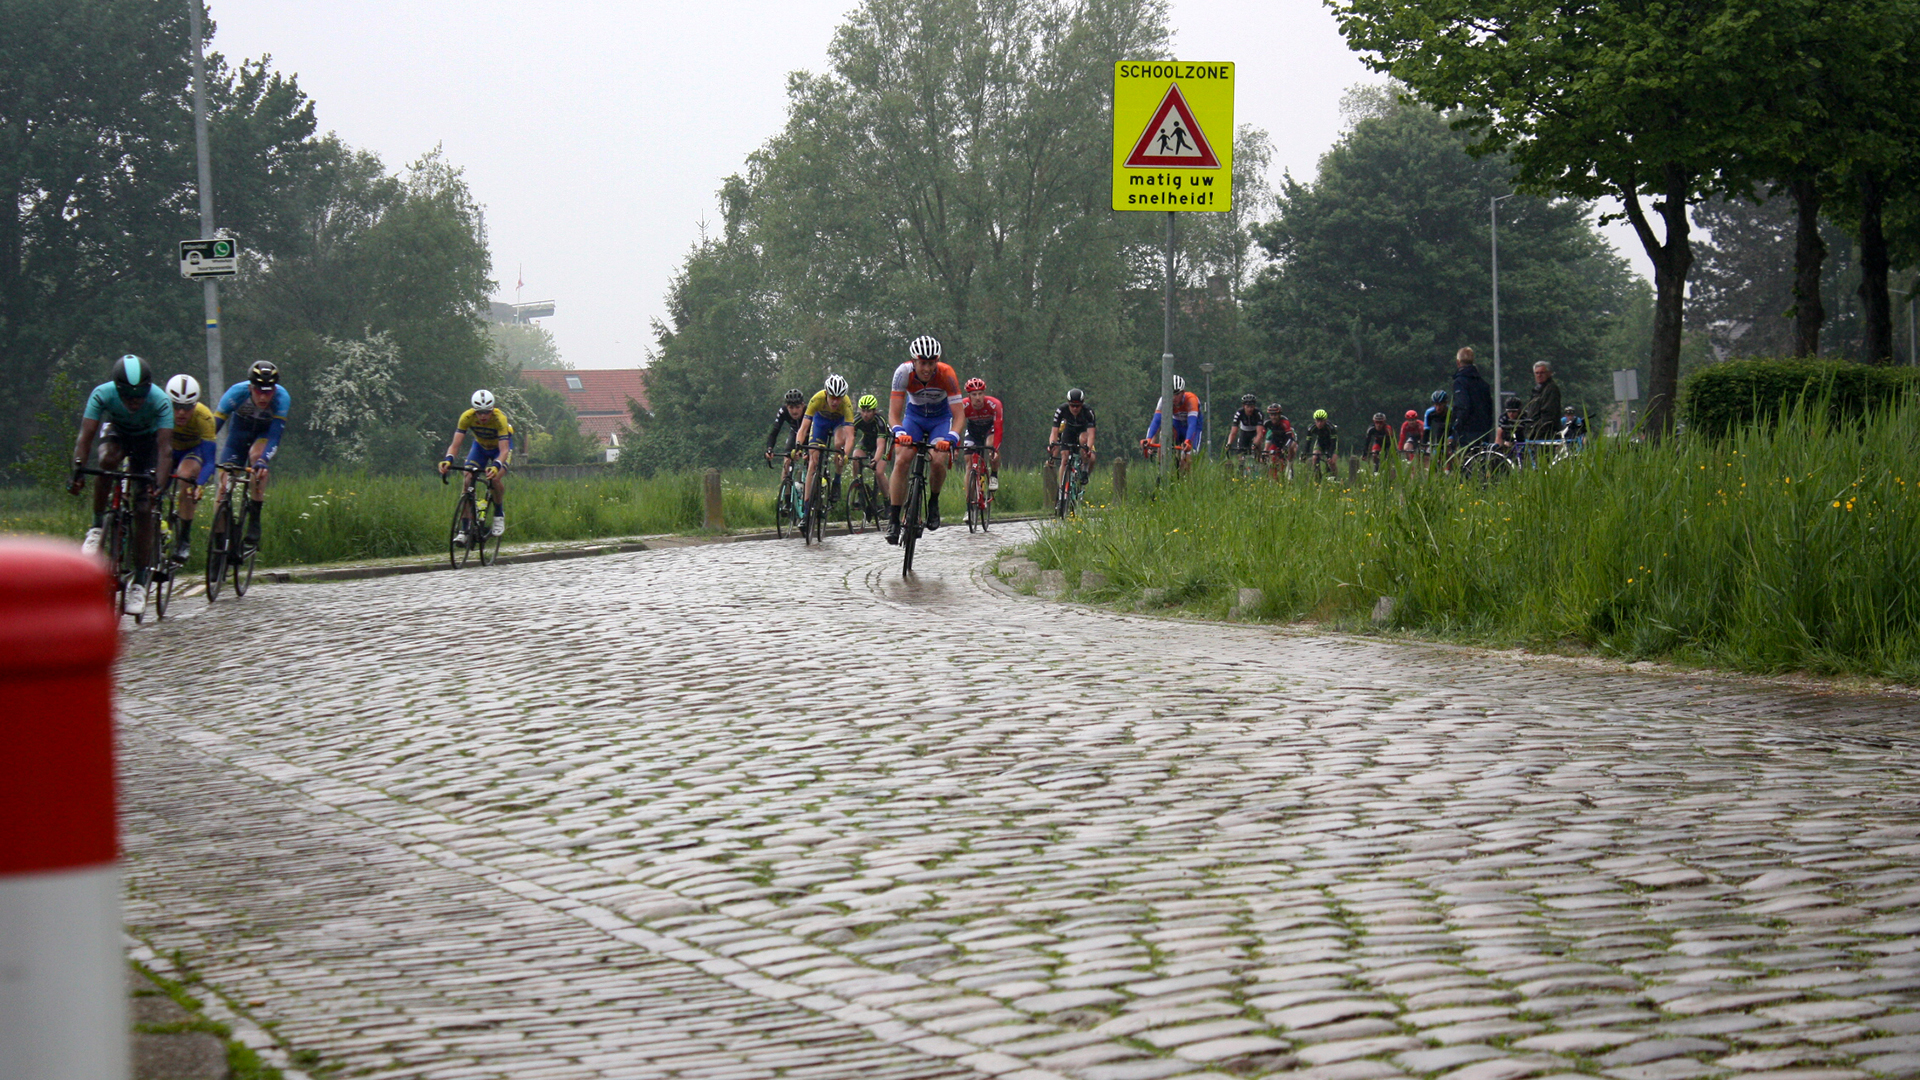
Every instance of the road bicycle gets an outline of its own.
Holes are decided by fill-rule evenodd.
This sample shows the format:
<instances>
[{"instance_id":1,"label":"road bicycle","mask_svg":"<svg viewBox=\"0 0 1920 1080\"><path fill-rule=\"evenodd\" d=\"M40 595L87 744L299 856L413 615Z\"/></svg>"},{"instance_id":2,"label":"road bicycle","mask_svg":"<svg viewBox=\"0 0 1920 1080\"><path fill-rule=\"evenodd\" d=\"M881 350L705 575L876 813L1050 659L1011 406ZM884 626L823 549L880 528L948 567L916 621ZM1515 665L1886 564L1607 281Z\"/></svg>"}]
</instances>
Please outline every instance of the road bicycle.
<instances>
[{"instance_id":1,"label":"road bicycle","mask_svg":"<svg viewBox=\"0 0 1920 1080\"><path fill-rule=\"evenodd\" d=\"M1075 514L1083 498L1089 475L1084 444L1053 443L1049 447L1049 451L1060 455L1055 511L1058 519ZM1154 450L1158 450L1158 444L1151 444Z\"/></svg>"},{"instance_id":2,"label":"road bicycle","mask_svg":"<svg viewBox=\"0 0 1920 1080\"><path fill-rule=\"evenodd\" d=\"M104 477L110 480L102 548L113 576L112 595L116 615L125 615L128 591L137 588L142 571L146 573L150 592L163 566L160 555L162 540L154 506L147 509L154 555L143 562L138 553L139 496L142 490L151 491L155 483L152 474L129 472L123 459L121 467L111 470L82 467L75 470L78 475ZM155 603L156 619L164 617L164 611ZM134 615L136 623L143 622L143 613Z\"/></svg>"},{"instance_id":3,"label":"road bicycle","mask_svg":"<svg viewBox=\"0 0 1920 1080\"><path fill-rule=\"evenodd\" d=\"M1262 464L1262 456L1254 447L1235 445L1230 449L1234 459L1230 465L1231 477L1242 481L1258 478Z\"/></svg>"},{"instance_id":4,"label":"road bicycle","mask_svg":"<svg viewBox=\"0 0 1920 1080\"><path fill-rule=\"evenodd\" d=\"M185 480L166 484L156 505L157 523L155 559L157 567L153 581L152 597L157 618L163 619L170 604L177 577L187 560L175 557L175 547L177 535L176 502L177 484L185 484Z\"/></svg>"},{"instance_id":5,"label":"road bicycle","mask_svg":"<svg viewBox=\"0 0 1920 1080\"><path fill-rule=\"evenodd\" d=\"M970 532L987 531L990 519L993 494L990 484L990 472L986 463L987 446L975 444L964 448L967 458L966 485L966 523Z\"/></svg>"},{"instance_id":6,"label":"road bicycle","mask_svg":"<svg viewBox=\"0 0 1920 1080\"><path fill-rule=\"evenodd\" d=\"M795 448L788 450L776 495L775 516L775 529L777 537L783 538L791 532L800 532L804 525L802 515L805 497L804 485L805 477L804 469L799 465L800 449ZM773 459L768 459L768 467L773 468Z\"/></svg>"},{"instance_id":7,"label":"road bicycle","mask_svg":"<svg viewBox=\"0 0 1920 1080\"><path fill-rule=\"evenodd\" d=\"M493 534L490 520L491 486L484 475L488 467L468 461L456 464L442 478L444 484L449 482L452 470L469 474L456 505L450 528L448 553L451 568L461 569L477 550L482 566L492 565L498 559L501 537Z\"/></svg>"},{"instance_id":8,"label":"road bicycle","mask_svg":"<svg viewBox=\"0 0 1920 1080\"><path fill-rule=\"evenodd\" d=\"M1512 473L1516 467L1516 460L1505 450L1492 443L1470 446L1459 454L1458 474L1463 482L1484 487L1491 486Z\"/></svg>"},{"instance_id":9,"label":"road bicycle","mask_svg":"<svg viewBox=\"0 0 1920 1080\"><path fill-rule=\"evenodd\" d=\"M1310 477L1317 482L1324 478L1338 480L1338 464L1335 452L1315 446L1310 453Z\"/></svg>"},{"instance_id":10,"label":"road bicycle","mask_svg":"<svg viewBox=\"0 0 1920 1080\"><path fill-rule=\"evenodd\" d=\"M930 441L918 440L905 445L915 453L909 468L905 498L901 511L901 528L900 545L903 555L902 576L911 576L916 545L923 530L928 481L928 460L932 449Z\"/></svg>"},{"instance_id":11,"label":"road bicycle","mask_svg":"<svg viewBox=\"0 0 1920 1080\"><path fill-rule=\"evenodd\" d=\"M1266 463L1269 478L1278 481L1282 479L1290 483L1294 478L1293 462L1297 451L1295 443L1291 442L1279 446L1269 443L1263 452L1263 459Z\"/></svg>"},{"instance_id":12,"label":"road bicycle","mask_svg":"<svg viewBox=\"0 0 1920 1080\"><path fill-rule=\"evenodd\" d=\"M230 569L235 598L244 597L251 583L258 546L246 545L244 537L244 514L251 482L251 468L238 462L227 462L217 467L226 478L209 525L209 537L205 576L207 600L211 603L217 599Z\"/></svg>"},{"instance_id":13,"label":"road bicycle","mask_svg":"<svg viewBox=\"0 0 1920 1080\"><path fill-rule=\"evenodd\" d=\"M826 459L824 453L816 467L803 460L795 465L796 473L805 470L810 476L805 485L802 507L802 540L808 544L823 542L825 523L839 503L841 495L841 480L838 462L844 458L844 451L815 444L808 449L823 451L834 456L836 466L829 477Z\"/></svg>"},{"instance_id":14,"label":"road bicycle","mask_svg":"<svg viewBox=\"0 0 1920 1080\"><path fill-rule=\"evenodd\" d=\"M855 519L856 513L862 519L861 530L877 527L882 518L883 505L873 483L873 470L871 458L860 458L853 461L854 476L848 487L848 498L842 503L848 535L855 531Z\"/></svg>"}]
</instances>

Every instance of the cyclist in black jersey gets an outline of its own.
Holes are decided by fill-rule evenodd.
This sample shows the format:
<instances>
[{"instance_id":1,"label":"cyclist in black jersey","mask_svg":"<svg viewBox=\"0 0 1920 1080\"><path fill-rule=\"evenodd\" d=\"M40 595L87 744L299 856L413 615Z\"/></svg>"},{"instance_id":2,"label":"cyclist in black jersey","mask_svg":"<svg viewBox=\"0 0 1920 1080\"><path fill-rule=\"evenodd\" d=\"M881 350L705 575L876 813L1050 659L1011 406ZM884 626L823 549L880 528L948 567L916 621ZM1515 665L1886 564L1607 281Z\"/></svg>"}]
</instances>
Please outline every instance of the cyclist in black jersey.
<instances>
[{"instance_id":1,"label":"cyclist in black jersey","mask_svg":"<svg viewBox=\"0 0 1920 1080\"><path fill-rule=\"evenodd\" d=\"M783 427L788 429L789 435L782 453L786 460L782 470L781 484L787 483L792 466L793 450L798 449L805 412L806 397L798 388L786 390L782 406L774 415L772 425L767 435L764 456L769 462L773 459L775 444Z\"/></svg>"},{"instance_id":2,"label":"cyclist in black jersey","mask_svg":"<svg viewBox=\"0 0 1920 1080\"><path fill-rule=\"evenodd\" d=\"M1076 388L1069 390L1065 402L1057 409L1052 421L1048 441L1050 458L1056 452L1051 448L1056 444L1080 445L1085 462L1090 469L1095 459L1095 437L1096 423L1093 410L1086 404L1084 391Z\"/></svg>"},{"instance_id":3,"label":"cyclist in black jersey","mask_svg":"<svg viewBox=\"0 0 1920 1080\"><path fill-rule=\"evenodd\" d=\"M1263 430L1263 442L1269 465L1269 477L1278 480L1283 468L1288 470L1288 477L1291 478L1291 462L1297 450L1297 438L1289 420L1283 413L1281 402L1269 404Z\"/></svg>"},{"instance_id":4,"label":"cyclist in black jersey","mask_svg":"<svg viewBox=\"0 0 1920 1080\"><path fill-rule=\"evenodd\" d=\"M1372 423L1365 435L1363 454L1371 464L1375 473L1379 472L1385 451L1394 445L1394 433L1390 426L1384 413L1375 413L1372 419Z\"/></svg>"},{"instance_id":5,"label":"cyclist in black jersey","mask_svg":"<svg viewBox=\"0 0 1920 1080\"><path fill-rule=\"evenodd\" d=\"M1337 427L1329 423L1327 410L1315 410L1313 422L1305 431L1305 441L1314 469L1314 475L1317 480L1322 468L1330 478L1336 476Z\"/></svg>"},{"instance_id":6,"label":"cyclist in black jersey","mask_svg":"<svg viewBox=\"0 0 1920 1080\"><path fill-rule=\"evenodd\" d=\"M892 438L886 419L877 412L879 402L876 395L867 394L858 399L859 414L853 423L854 447L851 456L856 470L865 467L870 461L875 473L874 490L884 490L879 486L882 463L889 460Z\"/></svg>"},{"instance_id":7,"label":"cyclist in black jersey","mask_svg":"<svg viewBox=\"0 0 1920 1080\"><path fill-rule=\"evenodd\" d=\"M1257 398L1252 392L1243 395L1239 409L1232 415L1229 428L1231 452L1242 454L1256 453L1260 448L1260 436L1264 423L1264 417L1257 405Z\"/></svg>"}]
</instances>

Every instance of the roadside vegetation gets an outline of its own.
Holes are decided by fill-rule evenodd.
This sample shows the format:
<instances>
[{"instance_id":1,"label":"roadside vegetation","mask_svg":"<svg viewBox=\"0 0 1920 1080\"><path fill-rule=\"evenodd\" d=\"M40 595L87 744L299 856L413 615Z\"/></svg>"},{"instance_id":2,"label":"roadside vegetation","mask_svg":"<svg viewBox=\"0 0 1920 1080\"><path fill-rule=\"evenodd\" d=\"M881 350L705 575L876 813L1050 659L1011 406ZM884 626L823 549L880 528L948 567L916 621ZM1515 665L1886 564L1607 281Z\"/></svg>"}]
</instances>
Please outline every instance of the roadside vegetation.
<instances>
[{"instance_id":1,"label":"roadside vegetation","mask_svg":"<svg viewBox=\"0 0 1920 1080\"><path fill-rule=\"evenodd\" d=\"M1576 459L1520 473L1489 489L1399 470L1349 483L1239 482L1199 465L1190 480L1100 511L1043 528L1026 552L1042 569L1062 569L1071 587L1089 570L1105 576L1104 584L1075 592L1080 599L1136 606L1149 589L1163 590L1149 607L1222 617L1244 588L1261 589L1261 603L1242 617L1316 621L1348 630L1371 630L1381 597L1393 599L1383 627L1453 641L1673 660L1764 673L1850 674L1920 685L1920 434L1920 409L1910 405L1835 425L1824 408L1789 410L1780 420L1716 441L1682 438L1657 448L1624 440L1599 440Z\"/></svg>"}]
</instances>

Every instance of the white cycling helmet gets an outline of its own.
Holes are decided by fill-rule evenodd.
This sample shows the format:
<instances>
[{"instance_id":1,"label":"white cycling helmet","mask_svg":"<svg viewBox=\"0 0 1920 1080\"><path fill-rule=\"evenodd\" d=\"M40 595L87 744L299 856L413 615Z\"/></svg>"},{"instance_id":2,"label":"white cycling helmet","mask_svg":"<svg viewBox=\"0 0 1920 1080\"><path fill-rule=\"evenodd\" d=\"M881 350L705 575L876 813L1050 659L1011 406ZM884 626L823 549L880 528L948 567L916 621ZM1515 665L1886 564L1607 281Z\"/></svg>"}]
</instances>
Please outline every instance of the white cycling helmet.
<instances>
[{"instance_id":1,"label":"white cycling helmet","mask_svg":"<svg viewBox=\"0 0 1920 1080\"><path fill-rule=\"evenodd\" d=\"M1185 381L1183 377L1175 375L1172 380L1172 384L1173 388L1176 393L1185 391Z\"/></svg>"},{"instance_id":2,"label":"white cycling helmet","mask_svg":"<svg viewBox=\"0 0 1920 1080\"><path fill-rule=\"evenodd\" d=\"M490 410L495 407L495 397L490 391L482 389L474 392L471 398L471 404L474 409L483 411Z\"/></svg>"},{"instance_id":3,"label":"white cycling helmet","mask_svg":"<svg viewBox=\"0 0 1920 1080\"><path fill-rule=\"evenodd\" d=\"M848 383L843 377L837 374L829 374L824 381L824 390L829 396L838 397L845 397L848 392Z\"/></svg>"},{"instance_id":4,"label":"white cycling helmet","mask_svg":"<svg viewBox=\"0 0 1920 1080\"><path fill-rule=\"evenodd\" d=\"M931 336L922 336L915 339L910 345L910 356L916 359L926 358L939 359L942 355L942 347L939 341Z\"/></svg>"},{"instance_id":5,"label":"white cycling helmet","mask_svg":"<svg viewBox=\"0 0 1920 1080\"><path fill-rule=\"evenodd\" d=\"M166 390L173 404L180 407L189 407L200 401L201 391L199 383L191 376L183 373L175 376L166 383Z\"/></svg>"}]
</instances>

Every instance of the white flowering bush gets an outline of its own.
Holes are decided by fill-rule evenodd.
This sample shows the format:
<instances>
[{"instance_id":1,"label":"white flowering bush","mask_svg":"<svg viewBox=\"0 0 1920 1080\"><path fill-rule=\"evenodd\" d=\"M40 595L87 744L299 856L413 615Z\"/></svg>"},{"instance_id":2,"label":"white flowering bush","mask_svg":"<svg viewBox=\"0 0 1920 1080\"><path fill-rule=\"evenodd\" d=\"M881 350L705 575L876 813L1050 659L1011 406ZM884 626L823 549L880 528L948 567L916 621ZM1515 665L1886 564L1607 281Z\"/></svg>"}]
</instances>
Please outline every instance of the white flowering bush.
<instances>
[{"instance_id":1,"label":"white flowering bush","mask_svg":"<svg viewBox=\"0 0 1920 1080\"><path fill-rule=\"evenodd\" d=\"M351 341L324 337L322 347L329 361L311 385L311 426L329 437L331 457L346 463L361 464L366 461L369 444L377 431L391 424L401 399L395 387L395 376L400 364L399 350L384 331Z\"/></svg>"}]
</instances>

